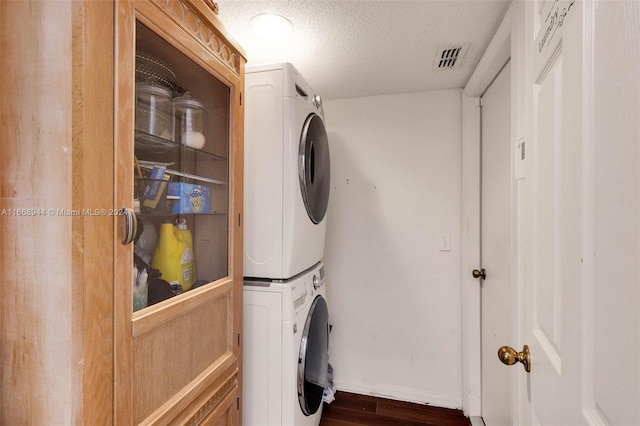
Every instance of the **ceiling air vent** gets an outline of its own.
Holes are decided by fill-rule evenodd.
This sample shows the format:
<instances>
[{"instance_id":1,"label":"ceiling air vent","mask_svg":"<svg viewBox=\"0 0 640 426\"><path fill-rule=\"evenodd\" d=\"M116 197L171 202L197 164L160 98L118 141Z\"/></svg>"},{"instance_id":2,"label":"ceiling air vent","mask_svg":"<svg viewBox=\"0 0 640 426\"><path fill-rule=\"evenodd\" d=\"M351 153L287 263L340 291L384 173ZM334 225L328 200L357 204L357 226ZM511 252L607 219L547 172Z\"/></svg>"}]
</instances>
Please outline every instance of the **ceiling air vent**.
<instances>
[{"instance_id":1,"label":"ceiling air vent","mask_svg":"<svg viewBox=\"0 0 640 426\"><path fill-rule=\"evenodd\" d=\"M436 53L434 67L437 69L449 69L456 68L460 67L464 57L468 48L468 44L465 44L461 46L451 46L441 47L436 50Z\"/></svg>"}]
</instances>

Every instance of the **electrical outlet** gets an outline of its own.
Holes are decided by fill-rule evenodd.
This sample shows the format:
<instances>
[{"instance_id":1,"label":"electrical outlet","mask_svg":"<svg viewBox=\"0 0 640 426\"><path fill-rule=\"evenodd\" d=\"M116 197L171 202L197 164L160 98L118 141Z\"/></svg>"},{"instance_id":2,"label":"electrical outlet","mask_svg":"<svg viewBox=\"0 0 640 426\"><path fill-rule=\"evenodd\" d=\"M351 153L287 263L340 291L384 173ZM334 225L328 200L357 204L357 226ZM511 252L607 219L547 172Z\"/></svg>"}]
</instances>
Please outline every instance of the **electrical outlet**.
<instances>
[{"instance_id":1,"label":"electrical outlet","mask_svg":"<svg viewBox=\"0 0 640 426\"><path fill-rule=\"evenodd\" d=\"M442 251L451 251L451 234L449 233L443 233L440 240L440 245L439 250Z\"/></svg>"}]
</instances>

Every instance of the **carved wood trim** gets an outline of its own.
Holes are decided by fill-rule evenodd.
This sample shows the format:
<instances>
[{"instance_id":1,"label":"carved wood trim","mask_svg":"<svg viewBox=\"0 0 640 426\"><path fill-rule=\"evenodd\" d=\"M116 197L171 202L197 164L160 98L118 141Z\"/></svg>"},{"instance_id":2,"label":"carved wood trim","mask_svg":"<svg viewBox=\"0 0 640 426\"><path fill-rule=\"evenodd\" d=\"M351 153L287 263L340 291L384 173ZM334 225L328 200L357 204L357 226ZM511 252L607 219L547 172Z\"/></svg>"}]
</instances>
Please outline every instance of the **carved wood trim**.
<instances>
[{"instance_id":1,"label":"carved wood trim","mask_svg":"<svg viewBox=\"0 0 640 426\"><path fill-rule=\"evenodd\" d=\"M195 37L217 58L226 65L238 76L240 75L240 67L241 57L238 52L214 31L208 22L203 21L198 12L189 5L179 0L155 0L156 4L164 9L168 14L174 18ZM205 2L210 8L212 2L215 6L214 13L217 13L217 4L211 1Z\"/></svg>"},{"instance_id":2,"label":"carved wood trim","mask_svg":"<svg viewBox=\"0 0 640 426\"><path fill-rule=\"evenodd\" d=\"M191 426L195 426L201 423L203 419L211 413L214 409L233 388L237 386L238 382L237 372L217 389L214 393L198 410L192 417L185 422L185 425Z\"/></svg>"},{"instance_id":3,"label":"carved wood trim","mask_svg":"<svg viewBox=\"0 0 640 426\"><path fill-rule=\"evenodd\" d=\"M217 3L218 2L214 2L211 0L204 0L204 3L208 5L214 13L214 14L218 15L219 13L219 7Z\"/></svg>"}]
</instances>

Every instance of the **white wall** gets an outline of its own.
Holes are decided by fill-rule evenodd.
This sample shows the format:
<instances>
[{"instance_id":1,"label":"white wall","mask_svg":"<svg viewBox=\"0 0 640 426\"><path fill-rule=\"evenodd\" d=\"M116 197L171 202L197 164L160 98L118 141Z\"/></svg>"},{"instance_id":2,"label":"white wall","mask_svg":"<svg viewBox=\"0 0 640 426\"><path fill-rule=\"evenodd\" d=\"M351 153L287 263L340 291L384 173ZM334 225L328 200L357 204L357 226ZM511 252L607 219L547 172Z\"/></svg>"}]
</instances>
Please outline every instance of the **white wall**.
<instances>
[{"instance_id":1,"label":"white wall","mask_svg":"<svg viewBox=\"0 0 640 426\"><path fill-rule=\"evenodd\" d=\"M460 90L437 91L330 101L325 102L326 123L331 153L332 178L325 257L327 276L327 295L333 329L331 336L331 362L334 368L336 387L340 390L388 396L392 398L458 408L462 406L461 339L461 252L460 248L461 198L461 163L462 95ZM451 251L439 251L441 235L451 233Z\"/></svg>"}]
</instances>

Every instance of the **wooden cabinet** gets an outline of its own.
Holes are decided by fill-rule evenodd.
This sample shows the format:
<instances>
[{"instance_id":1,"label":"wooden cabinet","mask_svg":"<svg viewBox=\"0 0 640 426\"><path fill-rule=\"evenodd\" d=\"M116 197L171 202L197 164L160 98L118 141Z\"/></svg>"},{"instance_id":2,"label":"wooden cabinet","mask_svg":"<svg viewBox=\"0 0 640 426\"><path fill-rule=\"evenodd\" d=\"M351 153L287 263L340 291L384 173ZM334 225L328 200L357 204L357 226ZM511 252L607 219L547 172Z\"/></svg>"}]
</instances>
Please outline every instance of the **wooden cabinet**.
<instances>
[{"instance_id":1,"label":"wooden cabinet","mask_svg":"<svg viewBox=\"0 0 640 426\"><path fill-rule=\"evenodd\" d=\"M185 219L191 232L195 270L189 273L191 282L183 293L134 312L132 304L133 245L116 245L115 316L115 424L198 423L229 401L229 395L239 395L242 292L242 100L244 60L241 53L226 37L218 20L206 1L119 1L116 13L116 159L115 205L132 208L135 199L142 205L139 217L156 229L158 244L171 233L163 235L160 226L172 228L176 218ZM176 99L189 98L203 118L197 129L188 130L204 138L205 146L189 147L179 140L186 134L177 121L174 131L149 129L149 121L160 127L161 111L146 108L145 92L141 94L140 87L147 87L152 77L152 84L163 85L174 99L176 118L179 107ZM171 195L171 185L195 187L200 204L185 206L187 193L178 191L162 208L146 206L144 195L155 183L164 185L162 196ZM172 183L149 181L148 168L164 163ZM229 414L231 422L239 424L240 402L236 396ZM168 273L156 265L157 251L152 264L168 278Z\"/></svg>"},{"instance_id":2,"label":"wooden cabinet","mask_svg":"<svg viewBox=\"0 0 640 426\"><path fill-rule=\"evenodd\" d=\"M99 2L89 0L69 2L0 2L0 35L3 47L2 80L2 169L0 230L1 268L4 298L0 298L2 369L0 376L0 424L241 424L242 295L243 121L244 53L224 29L209 0L147 0ZM162 223L184 219L192 233L195 273L189 288L135 311L133 298L134 244L120 243L127 216L122 212L135 210L150 179L148 170L158 163L164 163L172 183L198 186L208 207L200 211L142 208L137 218L158 231ZM136 56L142 52L153 56L174 74L171 98L190 92L204 110L204 123L199 130L206 140L205 147L181 145L180 134L149 138L141 129L136 86L142 80L136 70Z\"/></svg>"}]
</instances>

